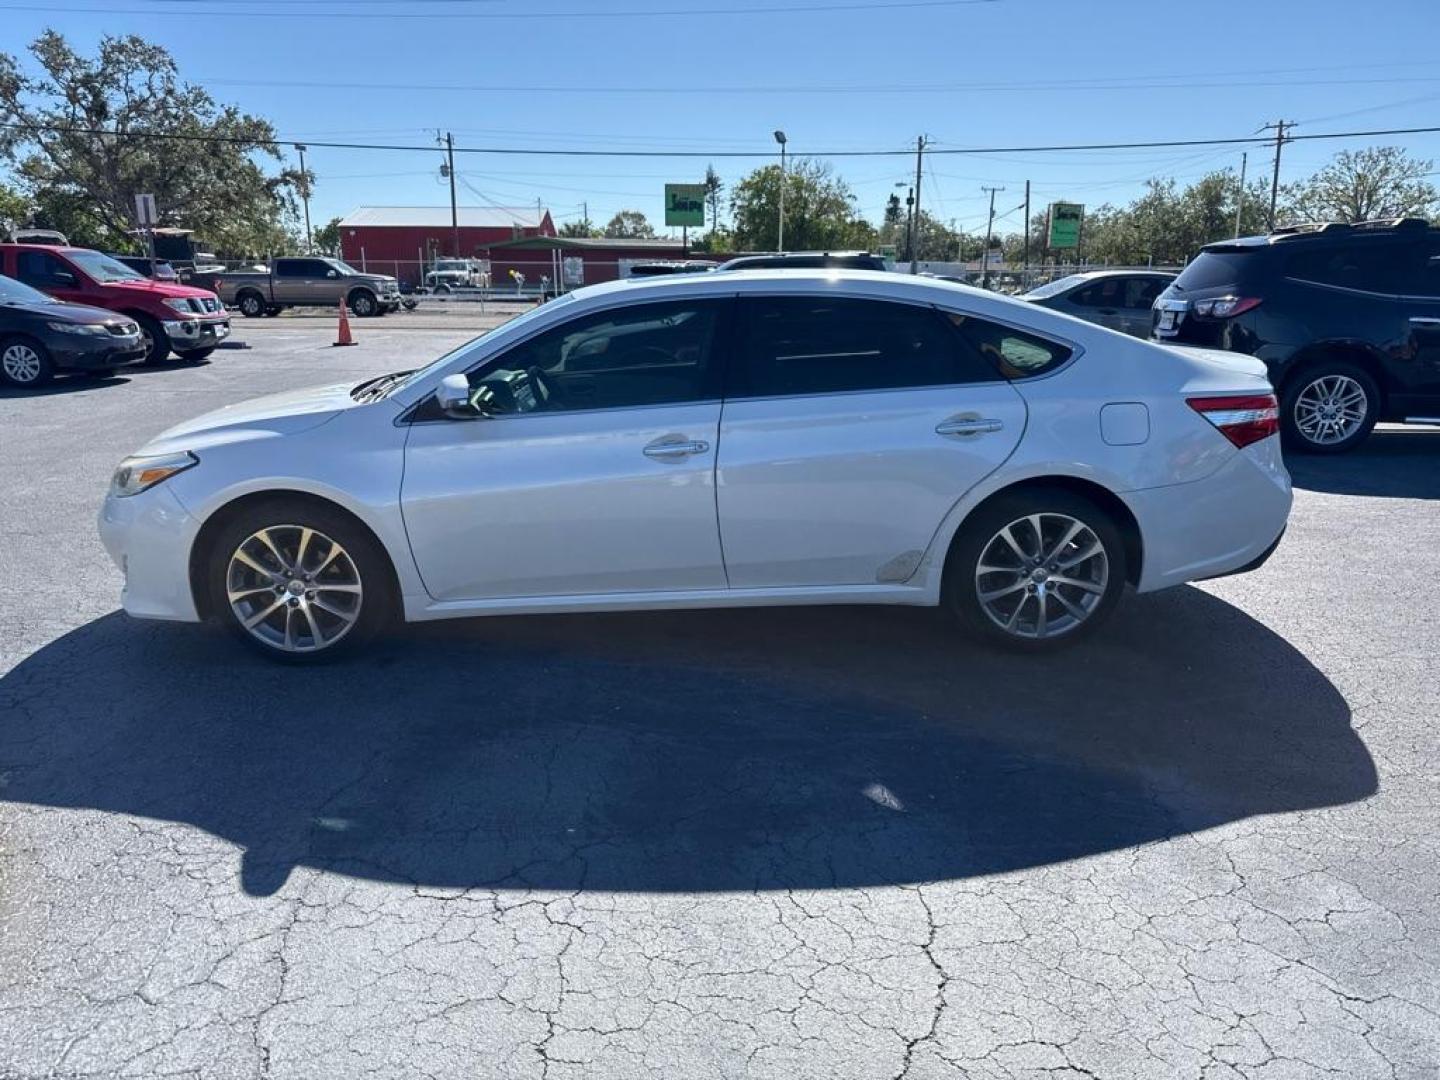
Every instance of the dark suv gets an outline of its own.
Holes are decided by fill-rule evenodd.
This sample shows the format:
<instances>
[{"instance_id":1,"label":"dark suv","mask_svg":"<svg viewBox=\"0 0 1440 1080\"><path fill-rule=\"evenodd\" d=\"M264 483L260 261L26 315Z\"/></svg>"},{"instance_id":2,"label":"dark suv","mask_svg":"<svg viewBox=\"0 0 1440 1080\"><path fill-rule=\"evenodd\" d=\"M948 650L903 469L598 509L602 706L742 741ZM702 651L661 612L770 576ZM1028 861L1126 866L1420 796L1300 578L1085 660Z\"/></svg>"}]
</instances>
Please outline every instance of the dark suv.
<instances>
[{"instance_id":1,"label":"dark suv","mask_svg":"<svg viewBox=\"0 0 1440 1080\"><path fill-rule=\"evenodd\" d=\"M882 257L868 252L826 252L810 251L740 256L723 263L717 268L722 271L750 269L813 269L818 268L886 271L888 267Z\"/></svg>"},{"instance_id":2,"label":"dark suv","mask_svg":"<svg viewBox=\"0 0 1440 1080\"><path fill-rule=\"evenodd\" d=\"M1151 335L1162 342L1220 348L1250 354L1264 361L1280 398L1282 434L1290 448L1335 454L1357 447L1379 420L1435 423L1440 415L1440 233L1421 218L1347 224L1330 223L1281 229L1269 235L1208 244L1154 303Z\"/></svg>"}]
</instances>

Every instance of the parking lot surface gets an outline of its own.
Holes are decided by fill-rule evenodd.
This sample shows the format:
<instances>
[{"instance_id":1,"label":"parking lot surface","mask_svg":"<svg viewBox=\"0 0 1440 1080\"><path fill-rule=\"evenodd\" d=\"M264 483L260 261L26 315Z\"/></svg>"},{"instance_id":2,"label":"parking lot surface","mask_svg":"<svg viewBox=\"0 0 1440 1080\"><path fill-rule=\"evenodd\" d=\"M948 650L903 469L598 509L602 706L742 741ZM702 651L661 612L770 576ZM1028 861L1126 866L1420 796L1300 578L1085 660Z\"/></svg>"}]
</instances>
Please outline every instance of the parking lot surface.
<instances>
[{"instance_id":1,"label":"parking lot surface","mask_svg":"<svg viewBox=\"0 0 1440 1080\"><path fill-rule=\"evenodd\" d=\"M330 349L334 328L316 319L236 321L248 349L222 349L205 366L134 370L109 383L61 382L41 394L0 396L0 986L0 1077L855 1077L1434 1077L1440 1053L1440 800L1436 789L1440 432L1386 430L1351 457L1292 461L1298 498L1279 553L1258 573L1134 598L1093 642L1039 661L974 649L928 610L845 608L499 618L405 630L351 663L305 671L265 664L210 630L132 621L117 610L120 581L95 536L94 517L113 465L151 435L188 416L261 393L415 366L473 334L471 319L449 316L356 321L359 348Z\"/></svg>"}]
</instances>

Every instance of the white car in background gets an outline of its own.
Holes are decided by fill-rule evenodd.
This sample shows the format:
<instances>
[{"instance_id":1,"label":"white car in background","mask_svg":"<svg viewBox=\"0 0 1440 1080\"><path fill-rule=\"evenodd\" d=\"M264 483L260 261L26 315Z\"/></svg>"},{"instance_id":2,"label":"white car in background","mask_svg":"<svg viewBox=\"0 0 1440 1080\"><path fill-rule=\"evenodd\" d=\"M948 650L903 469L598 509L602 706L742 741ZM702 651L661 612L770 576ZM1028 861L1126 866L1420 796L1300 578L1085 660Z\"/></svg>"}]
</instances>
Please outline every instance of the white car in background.
<instances>
[{"instance_id":1,"label":"white car in background","mask_svg":"<svg viewBox=\"0 0 1440 1080\"><path fill-rule=\"evenodd\" d=\"M950 283L876 272L783 270L667 277L595 286L539 307L415 372L269 397L216 411L163 433L118 467L99 520L104 543L124 574L123 608L137 617L190 621L215 618L266 655L285 660L325 659L359 645L391 622L493 614L836 603L942 605L982 638L1033 650L1079 639L1106 619L1127 585L1144 592L1252 568L1270 555L1285 527L1292 496L1276 433L1276 402L1260 361L1235 354L1186 350L1140 341L1039 307Z\"/></svg>"}]
</instances>

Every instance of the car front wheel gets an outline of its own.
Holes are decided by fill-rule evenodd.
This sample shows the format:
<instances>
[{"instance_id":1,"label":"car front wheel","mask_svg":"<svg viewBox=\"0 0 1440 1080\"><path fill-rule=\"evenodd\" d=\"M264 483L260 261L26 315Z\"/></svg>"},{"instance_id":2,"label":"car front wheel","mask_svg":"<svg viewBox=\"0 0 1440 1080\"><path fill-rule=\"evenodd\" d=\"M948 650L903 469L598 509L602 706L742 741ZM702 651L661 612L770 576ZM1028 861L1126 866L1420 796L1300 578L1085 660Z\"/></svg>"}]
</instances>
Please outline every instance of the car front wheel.
<instances>
[{"instance_id":1,"label":"car front wheel","mask_svg":"<svg viewBox=\"0 0 1440 1080\"><path fill-rule=\"evenodd\" d=\"M1372 377L1360 367L1342 362L1325 364L1303 371L1287 384L1281 398L1281 425L1285 443L1291 449L1314 453L1343 453L1356 447L1367 437L1378 419L1380 396L1378 388Z\"/></svg>"},{"instance_id":2,"label":"car front wheel","mask_svg":"<svg viewBox=\"0 0 1440 1080\"><path fill-rule=\"evenodd\" d=\"M361 646L392 621L395 605L388 564L382 549L368 533L347 516L329 508L297 500L275 499L251 507L223 527L211 550L209 573L212 611L247 645L275 661L298 663L332 660Z\"/></svg>"},{"instance_id":3,"label":"car front wheel","mask_svg":"<svg viewBox=\"0 0 1440 1080\"><path fill-rule=\"evenodd\" d=\"M1064 490L1033 489L1001 496L980 509L961 527L946 567L945 602L964 627L984 640L1019 650L1039 651L1071 643L1093 632L1109 617L1123 592L1127 572L1124 542L1112 518L1088 499Z\"/></svg>"},{"instance_id":4,"label":"car front wheel","mask_svg":"<svg viewBox=\"0 0 1440 1080\"><path fill-rule=\"evenodd\" d=\"M378 301L374 294L366 291L357 291L350 296L350 306L353 313L358 317L369 317L377 315L379 311Z\"/></svg>"},{"instance_id":5,"label":"car front wheel","mask_svg":"<svg viewBox=\"0 0 1440 1080\"><path fill-rule=\"evenodd\" d=\"M0 341L0 382L27 389L42 386L52 378L55 370L53 362L44 347L37 342L27 338L11 338Z\"/></svg>"}]
</instances>

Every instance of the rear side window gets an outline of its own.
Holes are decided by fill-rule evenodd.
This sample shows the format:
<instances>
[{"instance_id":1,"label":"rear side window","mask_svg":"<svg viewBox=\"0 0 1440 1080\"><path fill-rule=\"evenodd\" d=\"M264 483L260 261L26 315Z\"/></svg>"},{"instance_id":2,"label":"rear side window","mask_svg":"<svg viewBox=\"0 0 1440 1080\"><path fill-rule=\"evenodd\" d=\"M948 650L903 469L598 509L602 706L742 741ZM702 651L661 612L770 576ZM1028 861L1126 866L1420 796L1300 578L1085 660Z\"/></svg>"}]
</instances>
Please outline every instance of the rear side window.
<instances>
[{"instance_id":1,"label":"rear side window","mask_svg":"<svg viewBox=\"0 0 1440 1080\"><path fill-rule=\"evenodd\" d=\"M1069 347L1013 328L968 315L952 313L946 317L958 330L963 339L987 365L997 369L1007 380L1038 376L1056 369L1068 361L1074 351Z\"/></svg>"},{"instance_id":2,"label":"rear side window","mask_svg":"<svg viewBox=\"0 0 1440 1080\"><path fill-rule=\"evenodd\" d=\"M816 395L855 391L895 389L995 381L998 373L953 333L939 313L927 307L894 302L852 298L778 297L742 299L740 306L741 346L732 369L727 397Z\"/></svg>"},{"instance_id":3,"label":"rear side window","mask_svg":"<svg viewBox=\"0 0 1440 1080\"><path fill-rule=\"evenodd\" d=\"M1188 292L1194 292L1241 285L1259 273L1262 256L1259 252L1233 251L1208 252L1203 250L1192 262L1183 269L1174 284L1178 289Z\"/></svg>"},{"instance_id":4,"label":"rear side window","mask_svg":"<svg viewBox=\"0 0 1440 1080\"><path fill-rule=\"evenodd\" d=\"M1124 279L1118 278L1102 278L1072 294L1069 300L1080 306L1102 308L1114 308L1122 305L1125 290Z\"/></svg>"},{"instance_id":5,"label":"rear side window","mask_svg":"<svg viewBox=\"0 0 1440 1080\"><path fill-rule=\"evenodd\" d=\"M1362 246L1356 245L1303 250L1298 250L1288 254L1285 263L1285 276L1298 280L1386 294L1398 292L1400 287L1400 268L1407 252L1396 244Z\"/></svg>"}]
</instances>

